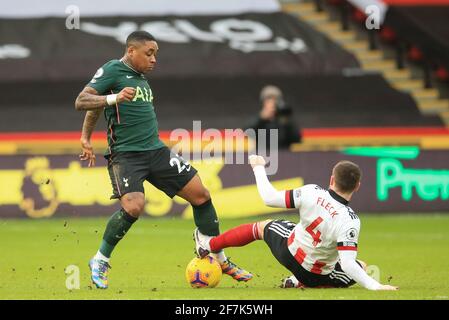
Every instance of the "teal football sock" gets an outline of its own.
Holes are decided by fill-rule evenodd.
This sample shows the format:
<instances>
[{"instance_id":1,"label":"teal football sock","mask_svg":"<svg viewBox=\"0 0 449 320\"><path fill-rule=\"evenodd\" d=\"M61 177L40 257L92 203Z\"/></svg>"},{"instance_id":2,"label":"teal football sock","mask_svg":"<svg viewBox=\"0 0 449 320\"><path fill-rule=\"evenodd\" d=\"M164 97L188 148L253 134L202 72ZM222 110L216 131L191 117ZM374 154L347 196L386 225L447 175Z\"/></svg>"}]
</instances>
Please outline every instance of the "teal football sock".
<instances>
[{"instance_id":1,"label":"teal football sock","mask_svg":"<svg viewBox=\"0 0 449 320\"><path fill-rule=\"evenodd\" d=\"M195 224L198 228L201 233L205 235L211 236L215 236L219 235L219 224L217 215L214 207L210 198L209 200L202 204L198 206L193 206L192 204L193 209L193 213Z\"/></svg>"},{"instance_id":2,"label":"teal football sock","mask_svg":"<svg viewBox=\"0 0 449 320\"><path fill-rule=\"evenodd\" d=\"M112 252L117 244L125 235L131 227L133 223L138 219L133 217L127 213L123 208L113 214L108 222L99 251L106 257L109 258Z\"/></svg>"}]
</instances>

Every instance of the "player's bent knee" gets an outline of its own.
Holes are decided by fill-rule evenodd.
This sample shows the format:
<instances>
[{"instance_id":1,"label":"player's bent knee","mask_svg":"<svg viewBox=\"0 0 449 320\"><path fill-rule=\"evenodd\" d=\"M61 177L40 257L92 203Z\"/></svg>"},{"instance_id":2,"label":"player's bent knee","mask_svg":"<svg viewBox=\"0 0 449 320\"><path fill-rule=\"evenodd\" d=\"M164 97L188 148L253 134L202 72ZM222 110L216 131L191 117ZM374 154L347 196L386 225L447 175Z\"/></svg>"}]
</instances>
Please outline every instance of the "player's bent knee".
<instances>
[{"instance_id":1,"label":"player's bent knee","mask_svg":"<svg viewBox=\"0 0 449 320\"><path fill-rule=\"evenodd\" d=\"M205 202L211 199L210 194L208 190L209 189L203 188L201 196L203 200L203 202Z\"/></svg>"},{"instance_id":2,"label":"player's bent knee","mask_svg":"<svg viewBox=\"0 0 449 320\"><path fill-rule=\"evenodd\" d=\"M121 200L121 204L124 210L130 215L136 218L137 218L144 212L145 204L145 200L144 195L138 194L140 195L132 194L127 194L123 196Z\"/></svg>"},{"instance_id":3,"label":"player's bent knee","mask_svg":"<svg viewBox=\"0 0 449 320\"><path fill-rule=\"evenodd\" d=\"M205 188L203 188L203 189L195 194L195 196L190 199L190 203L195 206L199 206L205 203L211 199L209 191Z\"/></svg>"}]
</instances>

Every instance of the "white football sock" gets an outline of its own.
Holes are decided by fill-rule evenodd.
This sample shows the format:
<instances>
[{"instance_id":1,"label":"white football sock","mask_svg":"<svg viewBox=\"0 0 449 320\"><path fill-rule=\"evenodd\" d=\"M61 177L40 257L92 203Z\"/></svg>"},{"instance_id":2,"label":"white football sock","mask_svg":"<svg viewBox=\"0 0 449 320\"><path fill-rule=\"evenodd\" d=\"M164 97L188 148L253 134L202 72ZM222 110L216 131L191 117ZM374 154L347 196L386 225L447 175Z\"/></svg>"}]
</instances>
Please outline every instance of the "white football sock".
<instances>
[{"instance_id":1,"label":"white football sock","mask_svg":"<svg viewBox=\"0 0 449 320\"><path fill-rule=\"evenodd\" d=\"M108 262L109 262L110 258L108 258L105 256L99 251L97 251L96 256L95 254L94 259L102 260Z\"/></svg>"},{"instance_id":2,"label":"white football sock","mask_svg":"<svg viewBox=\"0 0 449 320\"><path fill-rule=\"evenodd\" d=\"M223 263L226 262L227 258L224 252L224 250L219 251L221 252L215 253L214 252L214 257L215 257L221 265Z\"/></svg>"}]
</instances>

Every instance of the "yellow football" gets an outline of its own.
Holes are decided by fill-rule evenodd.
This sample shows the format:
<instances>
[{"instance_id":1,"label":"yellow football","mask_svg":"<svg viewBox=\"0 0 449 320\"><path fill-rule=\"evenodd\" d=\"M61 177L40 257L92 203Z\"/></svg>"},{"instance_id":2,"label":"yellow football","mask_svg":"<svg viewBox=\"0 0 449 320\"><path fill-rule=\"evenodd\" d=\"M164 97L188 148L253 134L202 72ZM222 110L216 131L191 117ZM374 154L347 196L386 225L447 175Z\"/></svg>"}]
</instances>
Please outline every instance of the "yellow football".
<instances>
[{"instance_id":1,"label":"yellow football","mask_svg":"<svg viewBox=\"0 0 449 320\"><path fill-rule=\"evenodd\" d=\"M222 270L220 265L217 260L209 255L202 259L196 257L190 261L187 266L185 274L187 282L194 288L211 288L216 287L219 283L221 279L222 274Z\"/></svg>"}]
</instances>

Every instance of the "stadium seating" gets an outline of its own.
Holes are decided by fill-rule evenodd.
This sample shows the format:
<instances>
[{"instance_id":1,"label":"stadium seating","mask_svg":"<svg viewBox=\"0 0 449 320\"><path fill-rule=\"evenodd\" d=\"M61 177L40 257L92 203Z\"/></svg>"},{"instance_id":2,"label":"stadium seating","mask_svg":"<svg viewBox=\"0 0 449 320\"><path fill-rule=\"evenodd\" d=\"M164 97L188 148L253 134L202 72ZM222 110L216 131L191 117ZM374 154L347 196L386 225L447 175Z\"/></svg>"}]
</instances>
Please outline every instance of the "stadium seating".
<instances>
[{"instance_id":1,"label":"stadium seating","mask_svg":"<svg viewBox=\"0 0 449 320\"><path fill-rule=\"evenodd\" d=\"M373 0L368 2L360 0L348 0L336 2L326 1L337 6L342 15L348 17L348 11L352 11L352 18L359 26L359 30L369 37L371 49L380 49L384 51L385 56L389 56L399 69L404 72L403 83L398 83L398 89L409 91L415 99L420 110L424 113L438 114L445 124L449 125L449 88L447 87L448 79L449 52L447 20L449 15L449 0ZM366 20L374 19L378 26L376 30L367 31L365 24ZM378 16L364 11L369 3L379 9ZM347 17L344 25L348 26ZM378 39L375 38L378 32Z\"/></svg>"}]
</instances>

